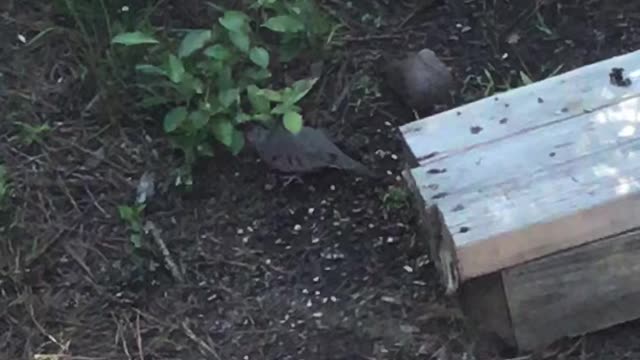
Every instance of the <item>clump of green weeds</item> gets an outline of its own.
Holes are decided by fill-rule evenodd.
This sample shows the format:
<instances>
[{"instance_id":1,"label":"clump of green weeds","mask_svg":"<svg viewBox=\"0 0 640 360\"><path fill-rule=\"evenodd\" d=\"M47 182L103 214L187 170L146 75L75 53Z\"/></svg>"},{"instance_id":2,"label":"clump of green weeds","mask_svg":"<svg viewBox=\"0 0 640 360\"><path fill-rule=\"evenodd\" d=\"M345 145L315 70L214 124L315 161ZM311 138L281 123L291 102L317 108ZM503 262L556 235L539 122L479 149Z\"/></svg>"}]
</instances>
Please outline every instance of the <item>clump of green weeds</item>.
<instances>
[{"instance_id":1,"label":"clump of green weeds","mask_svg":"<svg viewBox=\"0 0 640 360\"><path fill-rule=\"evenodd\" d=\"M406 188L399 186L391 186L383 196L382 201L383 201L383 205L387 211L396 210L402 209L408 207L410 199L408 190Z\"/></svg>"},{"instance_id":2,"label":"clump of green weeds","mask_svg":"<svg viewBox=\"0 0 640 360\"><path fill-rule=\"evenodd\" d=\"M118 211L120 219L124 221L129 229L129 238L131 243L135 249L140 249L142 246L143 231L143 227L142 222L145 208L145 204L136 204L134 205L122 205L118 207Z\"/></svg>"},{"instance_id":3,"label":"clump of green weeds","mask_svg":"<svg viewBox=\"0 0 640 360\"><path fill-rule=\"evenodd\" d=\"M123 0L109 2L102 0L56 0L76 24L85 41L90 65L99 74L98 81L107 83L106 88L133 90L136 102L129 115L149 112L157 109L163 112L159 119L173 146L184 154L185 164L188 169L200 156L213 156L216 143L221 144L234 154L238 154L244 146L244 137L238 127L245 122L258 121L270 126L280 122L294 134L303 127L303 115L299 103L312 88L317 79L300 79L284 86L276 86L271 70L302 56L321 57L334 26L314 0L248 0L237 2L235 8L226 8L219 3L207 3L217 15L208 28L176 29L151 25L150 14L164 6L163 1L136 0L134 6ZM105 35L109 41L104 44Z\"/></svg>"},{"instance_id":4,"label":"clump of green weeds","mask_svg":"<svg viewBox=\"0 0 640 360\"><path fill-rule=\"evenodd\" d=\"M271 126L278 120L292 133L297 133L303 127L303 117L298 103L311 89L317 79L301 79L288 86L275 89L269 84L273 74L269 70L275 47L278 51L280 61L288 61L307 44L312 44L317 34L310 30L304 20L305 12L312 10L298 4L313 4L308 0L258 0L248 7L249 11L225 10L210 28L184 30L180 34L143 31L139 30L117 34L111 42L129 47L146 47L145 62L136 64L135 68L140 74L136 83L144 94L141 105L147 107L161 106L168 109L163 117L163 129L170 136L173 146L183 152L187 165L193 163L198 156L213 156L213 141L223 144L235 155L244 147L244 137L237 125L251 121L258 121ZM280 39L275 46L266 41L265 30L270 36Z\"/></svg>"}]
</instances>

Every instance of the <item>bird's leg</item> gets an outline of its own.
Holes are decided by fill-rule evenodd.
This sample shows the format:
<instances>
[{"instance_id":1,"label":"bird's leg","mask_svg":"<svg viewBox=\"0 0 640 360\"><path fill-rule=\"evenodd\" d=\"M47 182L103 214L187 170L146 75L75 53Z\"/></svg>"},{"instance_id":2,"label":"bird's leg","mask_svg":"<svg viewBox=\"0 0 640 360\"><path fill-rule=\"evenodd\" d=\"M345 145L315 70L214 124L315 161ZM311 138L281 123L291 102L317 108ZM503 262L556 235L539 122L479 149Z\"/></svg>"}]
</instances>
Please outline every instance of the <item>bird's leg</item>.
<instances>
[{"instance_id":1,"label":"bird's leg","mask_svg":"<svg viewBox=\"0 0 640 360\"><path fill-rule=\"evenodd\" d=\"M293 174L291 175L286 175L282 177L284 181L283 186L283 188L285 188L295 181L301 184L305 184L304 183L302 179L299 175Z\"/></svg>"}]
</instances>

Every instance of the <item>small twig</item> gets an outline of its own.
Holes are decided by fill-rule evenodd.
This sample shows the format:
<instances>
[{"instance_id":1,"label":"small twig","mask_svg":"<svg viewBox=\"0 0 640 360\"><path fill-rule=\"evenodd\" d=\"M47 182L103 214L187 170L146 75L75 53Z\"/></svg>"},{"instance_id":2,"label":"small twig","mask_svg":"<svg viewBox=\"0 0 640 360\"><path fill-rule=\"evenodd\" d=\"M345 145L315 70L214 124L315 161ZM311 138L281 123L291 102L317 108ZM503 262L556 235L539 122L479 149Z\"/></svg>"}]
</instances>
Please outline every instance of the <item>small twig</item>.
<instances>
[{"instance_id":1,"label":"small twig","mask_svg":"<svg viewBox=\"0 0 640 360\"><path fill-rule=\"evenodd\" d=\"M174 262L168 249L164 241L161 236L161 231L151 221L147 221L144 226L145 233L151 232L152 237L157 245L160 247L162 253L167 266L175 280L181 283L184 283L184 278L175 262Z\"/></svg>"},{"instance_id":2,"label":"small twig","mask_svg":"<svg viewBox=\"0 0 640 360\"><path fill-rule=\"evenodd\" d=\"M208 344L203 340L197 337L195 333L188 327L186 320L182 322L182 327L185 333L189 338L216 358L216 359L221 360L221 358L218 354L216 350L214 349Z\"/></svg>"},{"instance_id":3,"label":"small twig","mask_svg":"<svg viewBox=\"0 0 640 360\"><path fill-rule=\"evenodd\" d=\"M86 264L71 246L65 244L63 247L68 254L74 259L87 274L92 282L95 282L95 278L89 267Z\"/></svg>"},{"instance_id":4,"label":"small twig","mask_svg":"<svg viewBox=\"0 0 640 360\"><path fill-rule=\"evenodd\" d=\"M62 351L67 351L68 349L68 345L64 345L52 335L47 332L43 326L39 323L35 317L33 306L34 305L30 304L27 307L30 316L32 321L41 333L44 336L54 343L59 346Z\"/></svg>"},{"instance_id":5,"label":"small twig","mask_svg":"<svg viewBox=\"0 0 640 360\"><path fill-rule=\"evenodd\" d=\"M139 355L140 360L144 360L144 354L143 350L141 333L140 328L140 315L141 314L137 313L136 320L136 331L137 343Z\"/></svg>"},{"instance_id":6,"label":"small twig","mask_svg":"<svg viewBox=\"0 0 640 360\"><path fill-rule=\"evenodd\" d=\"M401 23L397 26L396 31L402 30L403 27L410 21L419 13L432 7L433 7L437 6L437 2L433 0L425 2L419 6L414 8L414 9L409 15L405 17Z\"/></svg>"},{"instance_id":7,"label":"small twig","mask_svg":"<svg viewBox=\"0 0 640 360\"><path fill-rule=\"evenodd\" d=\"M397 39L401 39L405 37L405 34L379 34L375 35L355 36L344 36L339 39L349 42L364 42L374 40L382 40Z\"/></svg>"}]
</instances>

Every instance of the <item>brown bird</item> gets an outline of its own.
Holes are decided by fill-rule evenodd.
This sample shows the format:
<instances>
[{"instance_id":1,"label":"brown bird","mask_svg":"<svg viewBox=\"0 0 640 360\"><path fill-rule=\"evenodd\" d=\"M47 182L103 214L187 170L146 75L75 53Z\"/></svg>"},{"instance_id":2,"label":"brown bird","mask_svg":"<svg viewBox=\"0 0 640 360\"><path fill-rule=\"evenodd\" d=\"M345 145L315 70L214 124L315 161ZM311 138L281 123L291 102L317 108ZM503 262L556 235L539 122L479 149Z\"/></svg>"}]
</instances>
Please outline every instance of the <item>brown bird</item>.
<instances>
[{"instance_id":1,"label":"brown bird","mask_svg":"<svg viewBox=\"0 0 640 360\"><path fill-rule=\"evenodd\" d=\"M304 126L299 133L294 134L282 126L277 125L270 129L258 124L252 124L245 127L245 135L248 144L254 148L262 160L271 168L283 173L298 174L316 172L322 169L329 168L351 171L367 177L375 177L378 176L362 164L342 152L329 138L322 130ZM291 179L299 179L298 175L293 175Z\"/></svg>"},{"instance_id":2,"label":"brown bird","mask_svg":"<svg viewBox=\"0 0 640 360\"><path fill-rule=\"evenodd\" d=\"M454 88L454 80L452 75L446 65L429 49L424 49L416 53L407 54L404 58L388 61L383 70L386 81L391 89L409 106L421 113L431 111L435 104L445 102L449 96L449 91Z\"/></svg>"}]
</instances>

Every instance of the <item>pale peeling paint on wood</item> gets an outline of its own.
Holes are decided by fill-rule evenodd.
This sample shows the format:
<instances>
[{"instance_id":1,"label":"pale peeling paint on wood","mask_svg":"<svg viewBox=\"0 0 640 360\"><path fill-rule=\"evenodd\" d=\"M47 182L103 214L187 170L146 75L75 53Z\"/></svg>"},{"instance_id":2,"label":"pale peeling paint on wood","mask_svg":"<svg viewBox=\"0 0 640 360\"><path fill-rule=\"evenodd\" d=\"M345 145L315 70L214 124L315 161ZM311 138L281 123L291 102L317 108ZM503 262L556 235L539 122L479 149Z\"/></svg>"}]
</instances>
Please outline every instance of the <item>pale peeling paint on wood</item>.
<instances>
[{"instance_id":1,"label":"pale peeling paint on wood","mask_svg":"<svg viewBox=\"0 0 640 360\"><path fill-rule=\"evenodd\" d=\"M424 165L463 151L468 151L478 146L494 142L510 136L567 119L585 112L594 111L628 98L640 95L640 50L579 68L560 75L502 93L404 125L400 128L403 138L420 164ZM614 66L625 69L624 73L633 82L627 88L610 84L609 74Z\"/></svg>"}]
</instances>

